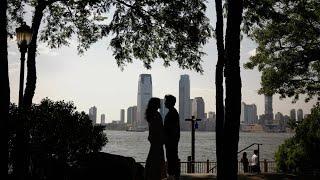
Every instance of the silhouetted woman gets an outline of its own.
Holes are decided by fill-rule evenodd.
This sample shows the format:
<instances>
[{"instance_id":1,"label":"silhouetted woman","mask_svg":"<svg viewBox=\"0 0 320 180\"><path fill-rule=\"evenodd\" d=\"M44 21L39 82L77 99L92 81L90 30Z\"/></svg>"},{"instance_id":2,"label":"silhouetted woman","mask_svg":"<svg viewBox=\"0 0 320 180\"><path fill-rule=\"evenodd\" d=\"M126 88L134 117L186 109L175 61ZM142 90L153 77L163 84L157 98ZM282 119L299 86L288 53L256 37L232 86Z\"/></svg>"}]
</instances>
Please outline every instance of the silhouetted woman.
<instances>
[{"instance_id":1,"label":"silhouetted woman","mask_svg":"<svg viewBox=\"0 0 320 180\"><path fill-rule=\"evenodd\" d=\"M148 139L150 143L150 148L148 156L146 161L145 172L145 179L148 180L160 180L166 177L165 169L164 152L163 148L164 140L163 124L161 116L159 112L157 111L160 107L160 99L158 98L151 98L148 104L145 115L146 115L146 119L148 122L149 130L149 134Z\"/></svg>"},{"instance_id":2,"label":"silhouetted woman","mask_svg":"<svg viewBox=\"0 0 320 180\"><path fill-rule=\"evenodd\" d=\"M243 168L245 174L246 172L247 174L248 170L249 161L247 157L247 153L245 152L244 151L243 156L241 159L241 163L243 164Z\"/></svg>"}]
</instances>

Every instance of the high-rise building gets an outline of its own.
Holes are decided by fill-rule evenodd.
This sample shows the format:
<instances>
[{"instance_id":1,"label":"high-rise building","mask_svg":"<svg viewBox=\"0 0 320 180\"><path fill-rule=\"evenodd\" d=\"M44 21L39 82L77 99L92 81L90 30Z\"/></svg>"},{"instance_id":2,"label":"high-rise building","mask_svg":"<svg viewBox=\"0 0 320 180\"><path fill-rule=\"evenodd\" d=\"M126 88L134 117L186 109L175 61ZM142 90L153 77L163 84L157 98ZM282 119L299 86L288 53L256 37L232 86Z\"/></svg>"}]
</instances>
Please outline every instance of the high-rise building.
<instances>
[{"instance_id":1,"label":"high-rise building","mask_svg":"<svg viewBox=\"0 0 320 180\"><path fill-rule=\"evenodd\" d=\"M130 107L127 109L127 123L128 125L132 125L132 109L134 108Z\"/></svg>"},{"instance_id":2,"label":"high-rise building","mask_svg":"<svg viewBox=\"0 0 320 180\"><path fill-rule=\"evenodd\" d=\"M198 129L201 131L205 131L206 129L207 120L205 116L205 105L204 101L202 97L196 97L193 99L192 106L192 116L195 116L195 118L200 119L202 120L200 122L196 122L198 125Z\"/></svg>"},{"instance_id":3,"label":"high-rise building","mask_svg":"<svg viewBox=\"0 0 320 180\"><path fill-rule=\"evenodd\" d=\"M138 126L136 125L137 123L137 106L133 106L132 109L132 126L134 127Z\"/></svg>"},{"instance_id":4,"label":"high-rise building","mask_svg":"<svg viewBox=\"0 0 320 180\"><path fill-rule=\"evenodd\" d=\"M273 102L272 96L265 95L265 117L264 115L265 120L265 124L272 124L273 120L273 115L274 117L273 110L273 104L272 100Z\"/></svg>"},{"instance_id":5,"label":"high-rise building","mask_svg":"<svg viewBox=\"0 0 320 180\"><path fill-rule=\"evenodd\" d=\"M296 121L297 117L296 119L296 113L295 109L291 109L290 112L290 119L294 121Z\"/></svg>"},{"instance_id":6,"label":"high-rise building","mask_svg":"<svg viewBox=\"0 0 320 180\"><path fill-rule=\"evenodd\" d=\"M165 107L165 100L164 99L160 99L160 114L161 114L163 121L165 117L169 110Z\"/></svg>"},{"instance_id":7,"label":"high-rise building","mask_svg":"<svg viewBox=\"0 0 320 180\"><path fill-rule=\"evenodd\" d=\"M147 127L147 122L145 119L145 112L149 101L152 96L152 81L151 74L140 74L138 84L137 104L137 124L136 128L142 128L146 129L148 126Z\"/></svg>"},{"instance_id":8,"label":"high-rise building","mask_svg":"<svg viewBox=\"0 0 320 180\"><path fill-rule=\"evenodd\" d=\"M298 121L302 121L303 119L303 110L302 109L298 109L297 112L297 119Z\"/></svg>"},{"instance_id":9,"label":"high-rise building","mask_svg":"<svg viewBox=\"0 0 320 180\"><path fill-rule=\"evenodd\" d=\"M137 106L131 106L133 107L129 107L127 110L127 124L133 127L135 125L136 119L137 113L136 115L137 110Z\"/></svg>"},{"instance_id":10,"label":"high-rise building","mask_svg":"<svg viewBox=\"0 0 320 180\"><path fill-rule=\"evenodd\" d=\"M277 112L275 116L275 121L278 122L282 120L283 120L284 117L282 113L278 112Z\"/></svg>"},{"instance_id":11,"label":"high-rise building","mask_svg":"<svg viewBox=\"0 0 320 180\"><path fill-rule=\"evenodd\" d=\"M248 105L243 102L242 101L241 108L241 115L240 117L241 121L245 123L246 124L252 124L257 123L258 119L257 112L257 108L255 104L248 104Z\"/></svg>"},{"instance_id":12,"label":"high-rise building","mask_svg":"<svg viewBox=\"0 0 320 180\"><path fill-rule=\"evenodd\" d=\"M124 123L125 117L125 111L126 110L122 109L120 111L120 123Z\"/></svg>"},{"instance_id":13,"label":"high-rise building","mask_svg":"<svg viewBox=\"0 0 320 180\"><path fill-rule=\"evenodd\" d=\"M280 131L284 131L285 130L284 117L282 113L278 112L275 114L275 124L278 124L279 128Z\"/></svg>"},{"instance_id":14,"label":"high-rise building","mask_svg":"<svg viewBox=\"0 0 320 180\"><path fill-rule=\"evenodd\" d=\"M105 114L101 114L101 119L100 123L103 125L106 124L105 119Z\"/></svg>"},{"instance_id":15,"label":"high-rise building","mask_svg":"<svg viewBox=\"0 0 320 180\"><path fill-rule=\"evenodd\" d=\"M215 112L209 111L208 114L208 119L212 118L213 120L215 117Z\"/></svg>"},{"instance_id":16,"label":"high-rise building","mask_svg":"<svg viewBox=\"0 0 320 180\"><path fill-rule=\"evenodd\" d=\"M93 124L96 124L97 120L97 108L94 106L90 108L89 111L89 117Z\"/></svg>"},{"instance_id":17,"label":"high-rise building","mask_svg":"<svg viewBox=\"0 0 320 180\"><path fill-rule=\"evenodd\" d=\"M190 115L191 115L190 96L190 84L189 75L184 74L186 75L180 75L179 86L179 109L180 125L180 129L183 130L188 130L191 128L187 125L190 124L185 121L185 119L191 118Z\"/></svg>"},{"instance_id":18,"label":"high-rise building","mask_svg":"<svg viewBox=\"0 0 320 180\"><path fill-rule=\"evenodd\" d=\"M195 118L203 120L205 120L205 105L204 101L202 97L195 97L192 104L192 115L196 117Z\"/></svg>"}]
</instances>

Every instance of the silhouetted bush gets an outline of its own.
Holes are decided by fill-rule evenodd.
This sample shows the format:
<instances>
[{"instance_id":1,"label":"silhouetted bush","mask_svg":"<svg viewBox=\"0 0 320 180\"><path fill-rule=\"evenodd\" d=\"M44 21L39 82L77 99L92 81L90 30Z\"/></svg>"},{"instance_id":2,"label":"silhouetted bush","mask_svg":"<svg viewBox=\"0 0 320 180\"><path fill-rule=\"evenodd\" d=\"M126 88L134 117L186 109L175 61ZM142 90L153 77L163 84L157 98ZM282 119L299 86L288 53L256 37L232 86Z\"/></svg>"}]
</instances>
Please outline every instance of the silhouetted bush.
<instances>
[{"instance_id":1,"label":"silhouetted bush","mask_svg":"<svg viewBox=\"0 0 320 180\"><path fill-rule=\"evenodd\" d=\"M300 122L297 122L294 128L295 130L295 135L291 138L287 139L284 144L280 145L278 150L275 155L275 158L277 165L278 170L285 172L300 173L300 174L309 173L319 173L320 167L320 109L320 105L318 104L311 110L311 114Z\"/></svg>"},{"instance_id":2,"label":"silhouetted bush","mask_svg":"<svg viewBox=\"0 0 320 180\"><path fill-rule=\"evenodd\" d=\"M10 161L12 164L15 142L15 129L20 117L24 118L26 123L27 146L26 148L30 162L31 176L47 179L49 178L54 179L59 174L63 176L65 169L74 165L77 163L79 157L92 152L99 152L103 146L107 144L107 138L103 131L106 127L98 125L94 126L86 113L76 111L75 105L71 102L57 101L55 102L46 98L42 100L40 104L34 104L31 109L22 111L21 116L19 114L17 106L13 104L10 107L10 131L9 147Z\"/></svg>"}]
</instances>

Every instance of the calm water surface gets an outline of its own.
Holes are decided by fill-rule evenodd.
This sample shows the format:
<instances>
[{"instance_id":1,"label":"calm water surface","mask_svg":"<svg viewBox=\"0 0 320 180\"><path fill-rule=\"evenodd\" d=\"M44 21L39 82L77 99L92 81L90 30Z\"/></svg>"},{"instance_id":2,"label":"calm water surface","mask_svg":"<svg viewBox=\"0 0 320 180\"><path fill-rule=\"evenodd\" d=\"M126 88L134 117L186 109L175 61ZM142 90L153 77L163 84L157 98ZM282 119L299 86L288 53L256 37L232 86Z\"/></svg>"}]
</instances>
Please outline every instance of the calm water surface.
<instances>
[{"instance_id":1,"label":"calm water surface","mask_svg":"<svg viewBox=\"0 0 320 180\"><path fill-rule=\"evenodd\" d=\"M120 155L133 157L137 162L145 161L148 153L149 147L149 143L147 139L148 132L138 132L116 131L112 131L108 130L106 133L109 141L105 147L101 151ZM261 159L274 160L274 154L280 144L284 143L284 140L294 135L293 134L285 133L240 133L239 150L240 150L253 143L259 143L264 144L260 148ZM203 161L207 159L214 161L216 160L215 154L216 150L215 145L215 132L196 132L196 142L195 146L196 154L196 161ZM188 156L191 154L191 132L181 132L181 136L179 144L179 156L182 161L186 161ZM257 148L257 146L247 149L248 157L251 157L253 150ZM238 157L241 158L241 153Z\"/></svg>"}]
</instances>

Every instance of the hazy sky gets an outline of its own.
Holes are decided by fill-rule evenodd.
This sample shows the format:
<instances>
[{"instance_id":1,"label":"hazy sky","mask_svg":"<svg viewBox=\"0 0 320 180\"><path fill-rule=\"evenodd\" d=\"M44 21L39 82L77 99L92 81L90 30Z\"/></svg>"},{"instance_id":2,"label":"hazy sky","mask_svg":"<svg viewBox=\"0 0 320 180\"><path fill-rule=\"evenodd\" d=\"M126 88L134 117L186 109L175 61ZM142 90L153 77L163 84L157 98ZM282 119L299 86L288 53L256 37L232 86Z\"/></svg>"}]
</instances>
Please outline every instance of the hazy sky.
<instances>
[{"instance_id":1,"label":"hazy sky","mask_svg":"<svg viewBox=\"0 0 320 180\"><path fill-rule=\"evenodd\" d=\"M215 98L214 75L217 58L216 41L212 38L203 50L208 54L203 57L203 67L204 71L203 75L189 70L180 70L175 62L168 68L163 68L161 59L157 59L150 70L145 69L141 61L135 60L132 64L128 64L122 72L117 66L116 62L108 45L110 40L106 38L95 44L82 56L77 56L76 43L72 41L70 46L52 50L47 47L43 44L39 44L38 48L37 65L37 86L34 101L36 103L40 102L43 98L47 97L53 100L60 100L73 101L79 110L87 112L90 107L96 105L98 113L97 118L100 123L100 114L105 113L107 122L120 119L120 109L124 109L137 104L137 98L138 80L139 74L148 73L152 75L153 91L153 96L163 98L165 94L172 94L178 98L179 79L181 74L189 74L190 78L191 92L191 98L202 96L204 98L205 104L205 111L215 111ZM247 70L243 69L243 63L247 62L250 56L255 52L256 44L245 37L241 43L241 58L242 98L244 102L249 104L256 103L258 110L258 114L264 113L264 96L256 94L260 84L261 73L256 70ZM11 102L17 102L18 98L19 80L20 55L15 41L10 39L9 46L9 66L11 97ZM302 108L305 113L310 113L310 109L315 104L315 100L307 103L301 100L294 104L291 103L291 99L279 100L278 96L274 96L273 103L274 115L277 111L288 115L291 108ZM214 13L214 4L209 4L210 9L207 13L213 27L215 22ZM178 103L176 107L178 110Z\"/></svg>"}]
</instances>

